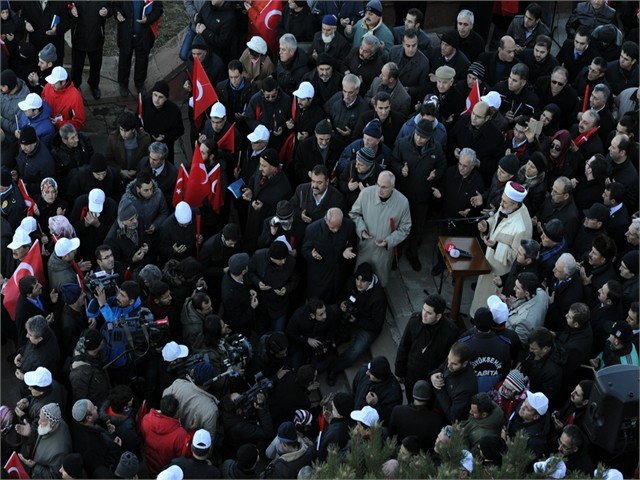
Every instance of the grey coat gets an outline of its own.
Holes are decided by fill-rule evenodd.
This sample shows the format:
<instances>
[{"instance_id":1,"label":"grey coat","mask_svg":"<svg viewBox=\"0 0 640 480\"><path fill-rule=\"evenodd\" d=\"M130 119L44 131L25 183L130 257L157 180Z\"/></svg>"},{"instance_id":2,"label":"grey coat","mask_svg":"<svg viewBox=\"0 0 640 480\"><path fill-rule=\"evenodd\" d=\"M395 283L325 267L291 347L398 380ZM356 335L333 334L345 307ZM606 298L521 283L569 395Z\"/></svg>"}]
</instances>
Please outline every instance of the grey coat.
<instances>
[{"instance_id":1,"label":"grey coat","mask_svg":"<svg viewBox=\"0 0 640 480\"><path fill-rule=\"evenodd\" d=\"M161 190L153 179L152 182L154 191L150 199L144 199L136 193L135 179L127 185L123 198L128 197L134 205L145 230L154 224L157 230L164 220L169 216L170 212L165 199Z\"/></svg>"}]
</instances>

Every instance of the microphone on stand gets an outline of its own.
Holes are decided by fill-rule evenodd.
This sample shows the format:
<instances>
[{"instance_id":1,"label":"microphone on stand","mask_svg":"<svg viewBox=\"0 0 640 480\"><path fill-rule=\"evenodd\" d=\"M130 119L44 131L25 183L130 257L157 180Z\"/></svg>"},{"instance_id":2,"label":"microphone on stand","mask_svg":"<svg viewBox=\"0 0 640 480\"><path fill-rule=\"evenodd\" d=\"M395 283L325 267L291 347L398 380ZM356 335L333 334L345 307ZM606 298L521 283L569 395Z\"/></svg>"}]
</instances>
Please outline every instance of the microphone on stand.
<instances>
[{"instance_id":1,"label":"microphone on stand","mask_svg":"<svg viewBox=\"0 0 640 480\"><path fill-rule=\"evenodd\" d=\"M476 219L476 223L477 221L478 223L483 220L487 220L492 217L495 216L496 212L494 211L489 211L484 215Z\"/></svg>"}]
</instances>

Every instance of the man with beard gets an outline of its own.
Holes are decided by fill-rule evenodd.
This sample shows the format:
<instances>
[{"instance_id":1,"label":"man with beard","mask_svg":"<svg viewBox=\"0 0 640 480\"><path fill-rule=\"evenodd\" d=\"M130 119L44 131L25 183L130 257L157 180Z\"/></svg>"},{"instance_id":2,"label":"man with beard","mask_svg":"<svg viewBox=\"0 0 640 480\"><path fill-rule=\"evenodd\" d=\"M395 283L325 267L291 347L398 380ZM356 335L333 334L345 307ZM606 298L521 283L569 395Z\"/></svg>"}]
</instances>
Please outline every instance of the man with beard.
<instances>
[{"instance_id":1,"label":"man with beard","mask_svg":"<svg viewBox=\"0 0 640 480\"><path fill-rule=\"evenodd\" d=\"M307 53L319 67L322 54L326 54L332 62L332 65L341 62L347 55L351 48L349 42L340 34L336 34L337 30L337 19L335 15L325 15L322 17L321 30L315 33L313 39L312 43Z\"/></svg>"},{"instance_id":2,"label":"man with beard","mask_svg":"<svg viewBox=\"0 0 640 480\"><path fill-rule=\"evenodd\" d=\"M372 35L368 35L362 38L359 46L354 46L343 61L341 71L346 75L350 73L361 79L362 87L357 86L363 92L367 92L374 79L378 76L384 63L383 56L383 48L378 38Z\"/></svg>"},{"instance_id":3,"label":"man with beard","mask_svg":"<svg viewBox=\"0 0 640 480\"><path fill-rule=\"evenodd\" d=\"M533 393L527 390L525 398L511 415L508 420L507 427L507 433L510 438L514 438L517 432L522 431L527 441L527 446L534 454L538 459L546 451L547 445L547 438L550 432L549 417L548 413L549 401L545 394L541 392Z\"/></svg>"},{"instance_id":4,"label":"man with beard","mask_svg":"<svg viewBox=\"0 0 640 480\"><path fill-rule=\"evenodd\" d=\"M154 84L151 95L144 98L142 105L142 123L146 132L149 134L154 141L165 143L169 150L168 159L172 164L174 160L174 142L184 134L184 126L182 120L182 114L178 106L173 101L169 100L170 92L169 84L164 80L160 80Z\"/></svg>"},{"instance_id":5,"label":"man with beard","mask_svg":"<svg viewBox=\"0 0 640 480\"><path fill-rule=\"evenodd\" d=\"M112 226L105 239L105 244L111 246L115 258L119 261L126 267L131 267L136 268L144 266L147 262L146 256L149 251L146 234L143 228L142 222L138 221L138 213L132 202L127 198L123 198L118 207L117 221Z\"/></svg>"},{"instance_id":6,"label":"man with beard","mask_svg":"<svg viewBox=\"0 0 640 480\"><path fill-rule=\"evenodd\" d=\"M333 207L328 210L323 218L316 220L308 226L302 246L302 254L307 263L307 284L306 297L310 298L317 297L330 304L335 303L344 283L349 266L354 258L357 241L354 224L349 217L345 218L341 209Z\"/></svg>"},{"instance_id":7,"label":"man with beard","mask_svg":"<svg viewBox=\"0 0 640 480\"><path fill-rule=\"evenodd\" d=\"M328 53L322 53L317 56L315 68L303 76L302 80L310 82L316 92L315 97L320 105L324 105L334 94L341 90L343 74L337 70L336 65L341 64L342 60L346 55L339 60L334 59Z\"/></svg>"},{"instance_id":8,"label":"man with beard","mask_svg":"<svg viewBox=\"0 0 640 480\"><path fill-rule=\"evenodd\" d=\"M519 58L529 69L529 81L532 86L542 76L550 75L555 67L559 65L558 61L550 53L552 42L551 38L545 35L540 35L535 38L535 44L530 48L526 48L519 54Z\"/></svg>"},{"instance_id":9,"label":"man with beard","mask_svg":"<svg viewBox=\"0 0 640 480\"><path fill-rule=\"evenodd\" d=\"M381 167L375 162L375 153L371 148L364 146L358 150L355 156L356 158L340 173L339 188L346 198L347 206L349 209L353 206L361 191L370 186L374 185L381 171Z\"/></svg>"},{"instance_id":10,"label":"man with beard","mask_svg":"<svg viewBox=\"0 0 640 480\"><path fill-rule=\"evenodd\" d=\"M34 450L29 459L19 452L18 456L32 478L56 478L66 455L72 452L72 441L68 426L62 418L62 414L59 405L54 403L50 403L41 408L38 424ZM31 426L27 424L20 424L15 427L21 436L28 437L31 433Z\"/></svg>"},{"instance_id":11,"label":"man with beard","mask_svg":"<svg viewBox=\"0 0 640 480\"><path fill-rule=\"evenodd\" d=\"M311 170L318 165L322 165L326 167L329 172L333 172L334 168L339 157L342 152L344 145L339 136L335 134L330 121L324 118L315 125L314 135L303 140L298 144L295 155L294 166L297 183L304 183L308 181Z\"/></svg>"},{"instance_id":12,"label":"man with beard","mask_svg":"<svg viewBox=\"0 0 640 480\"><path fill-rule=\"evenodd\" d=\"M328 169L323 165L315 165L310 173L310 182L298 185L294 194L291 199L291 203L294 209L294 215L300 217L303 222L308 224L323 217L328 210L333 207L344 208L344 197L336 188L330 185L330 175Z\"/></svg>"},{"instance_id":13,"label":"man with beard","mask_svg":"<svg viewBox=\"0 0 640 480\"><path fill-rule=\"evenodd\" d=\"M228 65L228 79L218 82L215 87L219 102L224 105L229 114L230 118L235 122L244 120L244 108L255 92L256 88L244 75L244 66L238 59L232 59Z\"/></svg>"},{"instance_id":14,"label":"man with beard","mask_svg":"<svg viewBox=\"0 0 640 480\"><path fill-rule=\"evenodd\" d=\"M353 22L345 27L344 34L347 39L353 39L352 47L357 47L364 36L375 36L381 42L384 52L388 54L390 49L394 45L393 34L389 28L384 24L382 19L383 9L381 2L378 0L371 0L366 4L364 17L354 25Z\"/></svg>"},{"instance_id":15,"label":"man with beard","mask_svg":"<svg viewBox=\"0 0 640 480\"><path fill-rule=\"evenodd\" d=\"M245 119L249 127L254 130L260 125L264 125L270 134L270 146L276 149L280 149L286 138L285 131L286 125L286 121L291 118L291 96L287 93L281 90L275 78L271 77L267 77L262 83L262 87L260 91L252 96L244 111Z\"/></svg>"},{"instance_id":16,"label":"man with beard","mask_svg":"<svg viewBox=\"0 0 640 480\"><path fill-rule=\"evenodd\" d=\"M568 177L558 177L552 185L550 194L544 201L535 217L531 220L540 234L543 229L543 225L546 225L549 220L556 218L562 221L564 228L564 239L569 249L572 245L579 228L579 214L572 196L573 186Z\"/></svg>"},{"instance_id":17,"label":"man with beard","mask_svg":"<svg viewBox=\"0 0 640 480\"><path fill-rule=\"evenodd\" d=\"M295 113L295 118L290 118L286 123L287 129L296 133L296 145L310 136L317 123L325 118L325 113L315 99L315 91L313 85L308 82L301 82L293 93L296 102Z\"/></svg>"},{"instance_id":18,"label":"man with beard","mask_svg":"<svg viewBox=\"0 0 640 480\"><path fill-rule=\"evenodd\" d=\"M522 205L527 192L523 186L511 181L506 184L501 203L496 215L486 220L481 220L478 224L478 229L481 234L482 240L487 247L485 256L492 269L492 274L503 275L509 271L515 258L515 253L520 245L522 239L531 238L532 232L531 220L527 209ZM485 305L486 300L496 290L491 273L479 277L469 314L474 314L476 309Z\"/></svg>"}]
</instances>

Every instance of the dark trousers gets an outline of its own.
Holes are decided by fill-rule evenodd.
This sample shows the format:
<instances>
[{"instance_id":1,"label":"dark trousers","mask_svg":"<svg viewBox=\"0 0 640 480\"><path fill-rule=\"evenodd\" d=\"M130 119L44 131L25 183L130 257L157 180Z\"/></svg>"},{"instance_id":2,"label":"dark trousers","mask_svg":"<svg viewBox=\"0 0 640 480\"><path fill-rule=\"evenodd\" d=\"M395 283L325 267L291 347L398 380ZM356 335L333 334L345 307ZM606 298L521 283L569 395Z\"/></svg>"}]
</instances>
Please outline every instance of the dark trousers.
<instances>
[{"instance_id":1,"label":"dark trousers","mask_svg":"<svg viewBox=\"0 0 640 480\"><path fill-rule=\"evenodd\" d=\"M428 207L428 203L410 203L410 209L411 221L412 223L410 232L405 242L406 254L407 259L414 259L418 258L418 249L423 236L426 222L426 218Z\"/></svg>"},{"instance_id":2,"label":"dark trousers","mask_svg":"<svg viewBox=\"0 0 640 480\"><path fill-rule=\"evenodd\" d=\"M147 75L148 65L150 50L144 43L140 37L133 37L131 42L128 48L119 48L118 76L118 84L128 86L133 56L135 52L134 78L134 85L139 89L143 88Z\"/></svg>"},{"instance_id":3,"label":"dark trousers","mask_svg":"<svg viewBox=\"0 0 640 480\"><path fill-rule=\"evenodd\" d=\"M98 88L100 81L100 75L102 64L103 51L102 49L90 52L87 52L72 48L72 56L71 77L75 86L79 89L82 83L82 76L86 57L88 57L90 69L89 71L88 84L91 88Z\"/></svg>"}]
</instances>

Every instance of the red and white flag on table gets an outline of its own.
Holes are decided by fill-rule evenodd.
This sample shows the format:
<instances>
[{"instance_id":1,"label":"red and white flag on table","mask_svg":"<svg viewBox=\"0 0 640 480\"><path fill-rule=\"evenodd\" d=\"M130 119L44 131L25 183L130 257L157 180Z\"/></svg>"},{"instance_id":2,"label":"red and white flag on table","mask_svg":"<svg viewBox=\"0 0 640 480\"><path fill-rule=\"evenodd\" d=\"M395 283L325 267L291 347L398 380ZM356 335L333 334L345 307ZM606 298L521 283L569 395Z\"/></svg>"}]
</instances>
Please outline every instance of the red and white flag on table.
<instances>
[{"instance_id":1,"label":"red and white flag on table","mask_svg":"<svg viewBox=\"0 0 640 480\"><path fill-rule=\"evenodd\" d=\"M198 58L194 57L194 64L192 90L193 100L194 122L199 129L203 121L202 116L206 110L219 100L216 92Z\"/></svg>"},{"instance_id":2,"label":"red and white flag on table","mask_svg":"<svg viewBox=\"0 0 640 480\"><path fill-rule=\"evenodd\" d=\"M474 80L474 86L472 87L466 100L466 109L461 113L464 114L471 113L474 107L480 100L480 95L479 84L478 80Z\"/></svg>"},{"instance_id":3,"label":"red and white flag on table","mask_svg":"<svg viewBox=\"0 0 640 480\"><path fill-rule=\"evenodd\" d=\"M235 154L235 134L234 132L236 123L234 122L229 129L217 142L218 148L230 151L233 154Z\"/></svg>"},{"instance_id":4,"label":"red and white flag on table","mask_svg":"<svg viewBox=\"0 0 640 480\"><path fill-rule=\"evenodd\" d=\"M264 1L254 0L251 5L257 8L252 8L247 11L250 20L249 31L249 36L258 35L264 39L272 53L278 52L278 39L277 26L282 16L282 0L268 0Z\"/></svg>"},{"instance_id":5,"label":"red and white flag on table","mask_svg":"<svg viewBox=\"0 0 640 480\"><path fill-rule=\"evenodd\" d=\"M19 457L15 451L10 455L10 456L4 467L4 469L7 473L9 479L14 479L27 480L31 478L26 471Z\"/></svg>"},{"instance_id":6,"label":"red and white flag on table","mask_svg":"<svg viewBox=\"0 0 640 480\"><path fill-rule=\"evenodd\" d=\"M36 203L33 198L30 197L28 193L25 185L22 179L19 179L17 183L20 192L22 196L27 207L27 216L33 216Z\"/></svg>"},{"instance_id":7,"label":"red and white flag on table","mask_svg":"<svg viewBox=\"0 0 640 480\"><path fill-rule=\"evenodd\" d=\"M15 320L15 312L18 299L20 294L19 287L19 283L20 279L28 275L35 276L41 284L45 285L45 279L40 246L40 242L36 240L29 251L4 287L4 305L8 312L11 319Z\"/></svg>"},{"instance_id":8,"label":"red and white flag on table","mask_svg":"<svg viewBox=\"0 0 640 480\"><path fill-rule=\"evenodd\" d=\"M172 200L172 206L175 207L178 203L184 199L187 183L188 183L189 175L184 166L182 163L179 168L176 183L174 189Z\"/></svg>"},{"instance_id":9,"label":"red and white flag on table","mask_svg":"<svg viewBox=\"0 0 640 480\"><path fill-rule=\"evenodd\" d=\"M193 158L188 178L186 191L184 197L184 201L194 208L199 208L202 204L203 200L207 197L211 191L210 181L211 181L202 157L200 150L196 144L194 151Z\"/></svg>"}]
</instances>

